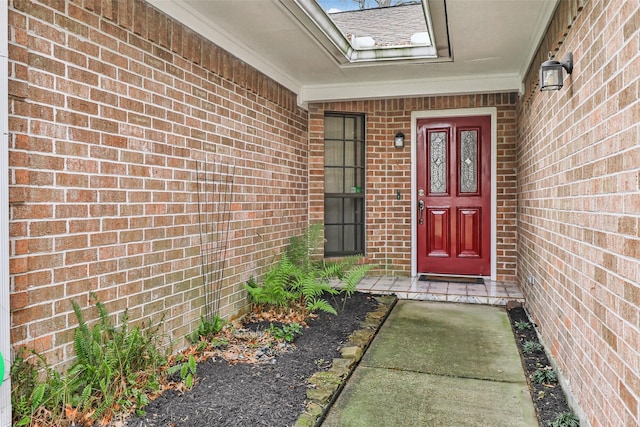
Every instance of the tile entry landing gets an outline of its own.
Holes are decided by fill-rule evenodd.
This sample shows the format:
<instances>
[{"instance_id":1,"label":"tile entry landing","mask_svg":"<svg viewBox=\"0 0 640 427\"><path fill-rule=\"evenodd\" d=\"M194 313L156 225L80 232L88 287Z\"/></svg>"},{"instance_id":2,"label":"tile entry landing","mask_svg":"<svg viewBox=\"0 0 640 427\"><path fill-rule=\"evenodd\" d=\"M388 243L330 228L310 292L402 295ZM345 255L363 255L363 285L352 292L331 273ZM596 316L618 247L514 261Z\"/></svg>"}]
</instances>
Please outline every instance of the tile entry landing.
<instances>
[{"instance_id":1,"label":"tile entry landing","mask_svg":"<svg viewBox=\"0 0 640 427\"><path fill-rule=\"evenodd\" d=\"M375 276L363 278L356 288L362 292L380 294L394 294L400 299L480 304L502 306L506 305L508 301L513 300L521 302L525 301L524 296L516 284L512 282L506 282L485 280L485 284L432 281L420 281L419 276L413 277L391 276Z\"/></svg>"}]
</instances>

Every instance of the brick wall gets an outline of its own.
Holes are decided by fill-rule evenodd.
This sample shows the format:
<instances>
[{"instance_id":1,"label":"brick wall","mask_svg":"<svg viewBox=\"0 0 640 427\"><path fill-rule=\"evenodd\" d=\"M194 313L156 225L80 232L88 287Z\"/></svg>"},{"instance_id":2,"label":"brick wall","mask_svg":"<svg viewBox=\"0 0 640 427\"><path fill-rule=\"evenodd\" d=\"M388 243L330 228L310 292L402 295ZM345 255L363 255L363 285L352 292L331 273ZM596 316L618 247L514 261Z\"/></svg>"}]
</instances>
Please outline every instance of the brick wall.
<instances>
[{"instance_id":1,"label":"brick wall","mask_svg":"<svg viewBox=\"0 0 640 427\"><path fill-rule=\"evenodd\" d=\"M234 197L230 210L229 241L220 308L225 317L241 311L247 306L242 285L252 275L258 275L291 234L299 234L307 222L307 113L296 105L296 95L140 0L98 1L45 1L14 0L9 2L10 61L10 172L11 340L15 347L28 346L46 354L53 363L69 360L74 319L70 299L87 308L89 291L95 291L113 314L128 308L131 321L164 316L164 328L170 340L180 339L195 328L203 309L196 164L235 165Z\"/></svg>"},{"instance_id":2,"label":"brick wall","mask_svg":"<svg viewBox=\"0 0 640 427\"><path fill-rule=\"evenodd\" d=\"M640 328L640 124L639 80L640 72L640 4L636 1L562 1L526 80L527 90L518 107L518 193L519 197L518 248L518 281L525 291L529 308L546 343L585 415L585 422L593 426L623 426L640 425ZM562 58L571 50L574 54L574 71L565 80L565 87L557 92L541 92L537 89L538 67L550 50Z\"/></svg>"},{"instance_id":3,"label":"brick wall","mask_svg":"<svg viewBox=\"0 0 640 427\"><path fill-rule=\"evenodd\" d=\"M408 143L402 150L392 147L393 137L399 130L411 137L411 111L438 110L483 107L497 107L497 267L497 280L515 281L516 253L515 247L516 201L515 139L516 135L516 94L485 94L474 95L357 101L313 104L309 109L309 130L310 222L323 221L324 167L323 123L325 111L364 113L366 117L366 185L365 189L366 205L366 257L369 262L379 266L378 272L384 274L409 274L411 262L411 153ZM401 191L401 199L397 200L397 191Z\"/></svg>"}]
</instances>

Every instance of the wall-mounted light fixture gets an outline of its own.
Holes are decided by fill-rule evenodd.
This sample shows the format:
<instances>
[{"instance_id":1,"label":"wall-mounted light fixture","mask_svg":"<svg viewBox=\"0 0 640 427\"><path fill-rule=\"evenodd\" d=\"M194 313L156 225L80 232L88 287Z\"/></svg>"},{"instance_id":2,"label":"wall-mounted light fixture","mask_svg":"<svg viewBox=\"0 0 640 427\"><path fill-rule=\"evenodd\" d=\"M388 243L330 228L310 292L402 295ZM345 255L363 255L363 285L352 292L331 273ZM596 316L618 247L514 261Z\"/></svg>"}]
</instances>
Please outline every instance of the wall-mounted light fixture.
<instances>
[{"instance_id":1,"label":"wall-mounted light fixture","mask_svg":"<svg viewBox=\"0 0 640 427\"><path fill-rule=\"evenodd\" d=\"M555 90L560 90L563 86L563 69L567 71L567 74L571 74L573 69L573 54L570 52L562 63L551 59L551 51L548 55L548 60L543 63L540 68L540 91Z\"/></svg>"},{"instance_id":2,"label":"wall-mounted light fixture","mask_svg":"<svg viewBox=\"0 0 640 427\"><path fill-rule=\"evenodd\" d=\"M400 132L397 132L394 139L394 147L399 148L405 147L404 146L405 137L404 133Z\"/></svg>"}]
</instances>

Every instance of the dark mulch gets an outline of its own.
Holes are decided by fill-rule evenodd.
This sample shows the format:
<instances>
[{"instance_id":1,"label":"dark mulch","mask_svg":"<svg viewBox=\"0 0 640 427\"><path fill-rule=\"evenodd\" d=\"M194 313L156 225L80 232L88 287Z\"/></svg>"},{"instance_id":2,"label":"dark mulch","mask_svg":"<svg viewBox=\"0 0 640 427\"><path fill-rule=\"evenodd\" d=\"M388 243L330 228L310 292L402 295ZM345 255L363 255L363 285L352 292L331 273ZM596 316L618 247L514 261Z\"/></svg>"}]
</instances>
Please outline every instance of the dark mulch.
<instances>
[{"instance_id":1,"label":"dark mulch","mask_svg":"<svg viewBox=\"0 0 640 427\"><path fill-rule=\"evenodd\" d=\"M127 427L165 427L214 426L218 427L233 426L292 426L304 410L308 379L315 372L328 369L333 359L340 356L339 349L348 336L357 329L367 313L376 309L377 303L371 296L356 292L352 297L347 299L344 308L342 298L335 302L339 315L322 314L308 322L308 328L294 341L295 349L280 355L268 363L246 364L239 363L231 365L222 360L209 360L197 366L197 384L184 394L171 390L164 393L145 408L146 417L133 417L128 420Z\"/></svg>"},{"instance_id":2,"label":"dark mulch","mask_svg":"<svg viewBox=\"0 0 640 427\"><path fill-rule=\"evenodd\" d=\"M251 426L270 426L277 427L292 426L304 410L308 378L315 372L328 369L332 360L339 356L339 349L349 335L357 328L368 312L374 310L377 304L374 298L366 294L358 293L347 299L343 310L341 299L336 305L339 310L338 316L323 313L308 322L310 326L296 339L294 350L279 355L269 363L245 364L241 363L231 364L219 359L211 359L198 365L197 374L197 384L189 391L182 393L172 390L166 392L146 407L146 417L131 417L126 425L130 427ZM560 384L537 384L529 380L531 393L540 425L546 427L561 413L571 412ZM544 350L528 353L522 351L522 345L528 341L540 343L534 329L519 329L515 326L518 321L531 323L524 308L515 307L508 312L527 378L536 370L550 365ZM244 325L249 329L257 329L256 325Z\"/></svg>"},{"instance_id":3,"label":"dark mulch","mask_svg":"<svg viewBox=\"0 0 640 427\"><path fill-rule=\"evenodd\" d=\"M551 366L544 349L537 351L528 353L522 350L525 342L534 342L540 344L538 337L531 321L523 307L515 307L508 311L511 323L515 336L529 384L529 386L540 426L547 427L559 414L572 412L568 404L564 393L559 383L547 384L539 384L531 381L530 376L538 369ZM533 327L529 328L520 329L516 326L520 322L524 322L528 323Z\"/></svg>"}]
</instances>

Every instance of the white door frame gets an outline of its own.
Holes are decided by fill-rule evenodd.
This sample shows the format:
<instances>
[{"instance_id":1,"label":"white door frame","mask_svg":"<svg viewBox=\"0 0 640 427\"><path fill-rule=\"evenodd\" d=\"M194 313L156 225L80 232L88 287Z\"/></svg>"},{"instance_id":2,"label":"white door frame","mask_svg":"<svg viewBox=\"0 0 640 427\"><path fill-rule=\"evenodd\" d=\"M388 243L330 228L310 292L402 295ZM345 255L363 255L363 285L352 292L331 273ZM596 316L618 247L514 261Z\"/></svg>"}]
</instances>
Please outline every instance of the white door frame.
<instances>
[{"instance_id":1,"label":"white door frame","mask_svg":"<svg viewBox=\"0 0 640 427\"><path fill-rule=\"evenodd\" d=\"M449 109L437 110L415 111L411 113L411 276L414 277L418 274L417 267L417 192L416 184L417 172L417 124L418 120L428 118L445 118L465 116L490 116L491 120L491 236L491 251L490 255L491 263L491 273L490 280L496 280L497 266L497 259L496 227L497 215L496 211L497 205L496 175L497 171L497 107L481 107L477 108Z\"/></svg>"},{"instance_id":2,"label":"white door frame","mask_svg":"<svg viewBox=\"0 0 640 427\"><path fill-rule=\"evenodd\" d=\"M8 174L8 40L7 30L8 26L8 5L4 2L0 9L0 26L3 30L0 34L0 162L0 329L0 349L4 363L4 377L0 389L0 427L10 426L12 414L11 407L11 388L9 372L11 363L10 350L10 307L9 254L9 202L8 191L9 187Z\"/></svg>"}]
</instances>

